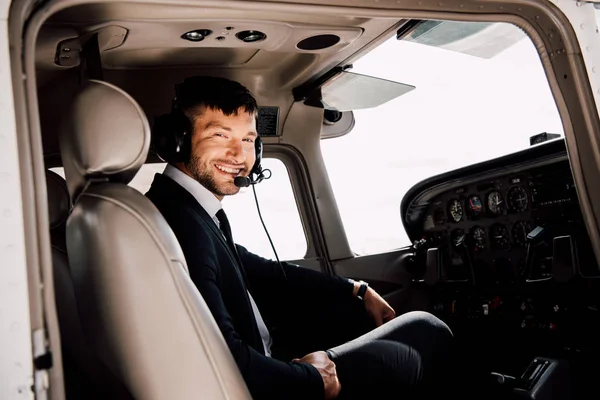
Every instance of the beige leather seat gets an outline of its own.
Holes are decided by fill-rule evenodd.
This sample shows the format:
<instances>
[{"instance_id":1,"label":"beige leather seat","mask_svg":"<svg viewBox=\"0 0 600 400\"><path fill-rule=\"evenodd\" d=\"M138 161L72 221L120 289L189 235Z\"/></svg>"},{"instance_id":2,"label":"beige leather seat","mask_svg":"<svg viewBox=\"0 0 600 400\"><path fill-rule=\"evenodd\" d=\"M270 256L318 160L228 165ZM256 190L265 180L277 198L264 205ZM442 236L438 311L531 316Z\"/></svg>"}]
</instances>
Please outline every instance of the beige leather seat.
<instances>
[{"instance_id":1,"label":"beige leather seat","mask_svg":"<svg viewBox=\"0 0 600 400\"><path fill-rule=\"evenodd\" d=\"M158 211L144 195L127 185L146 159L150 140L149 126L143 111L133 99L115 86L99 81L89 81L79 92L61 129L60 146L68 189L74 205L67 223L67 246L75 297L85 338L97 356L124 384L135 399L251 399L240 373L208 308L189 277L186 263L180 247L171 229Z\"/></svg>"},{"instance_id":2,"label":"beige leather seat","mask_svg":"<svg viewBox=\"0 0 600 400\"><path fill-rule=\"evenodd\" d=\"M71 278L66 247L66 223L71 207L71 203L65 180L57 174L51 171L46 171L46 178L47 196L52 250L53 274L55 293L55 299L60 331L63 365L63 371L67 400L97 400L104 399L127 400L132 398L121 382L98 359L87 345L82 330L75 300L73 285Z\"/></svg>"}]
</instances>

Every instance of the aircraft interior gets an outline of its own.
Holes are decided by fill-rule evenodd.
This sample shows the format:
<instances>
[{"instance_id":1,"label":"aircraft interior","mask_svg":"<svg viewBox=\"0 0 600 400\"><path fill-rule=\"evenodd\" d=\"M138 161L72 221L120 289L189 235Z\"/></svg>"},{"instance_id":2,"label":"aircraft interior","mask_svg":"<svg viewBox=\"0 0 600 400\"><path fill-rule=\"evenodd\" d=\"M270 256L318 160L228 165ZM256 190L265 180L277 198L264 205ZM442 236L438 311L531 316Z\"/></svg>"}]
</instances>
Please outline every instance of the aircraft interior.
<instances>
[{"instance_id":1,"label":"aircraft interior","mask_svg":"<svg viewBox=\"0 0 600 400\"><path fill-rule=\"evenodd\" d=\"M417 309L435 313L451 327L463 357L456 363L470 375L468 391L486 399L590 399L600 370L600 269L588 231L593 221L586 221L573 171L572 146L565 137L551 138L531 132L531 147L430 175L411 183L397 206L402 227L411 244L380 253L358 256L351 250L323 159L320 141L354 134L352 108L375 108L413 89L408 85L351 74L353 65L390 40L416 39L434 21L504 22L529 35L545 62L557 36L551 12L532 2L505 2L503 8L519 7L521 19L484 8L477 1L451 2L442 7L426 1L404 6L404 10L340 7L323 2L172 2L49 1L38 4L23 39L24 67L35 79L27 81L33 159L43 160L43 178L50 228L43 233L51 261L41 268L53 278L52 293L57 315L48 317L55 359L51 382L57 387L65 386L66 398L185 398L201 389L212 399L250 399L207 308L186 274L187 267L175 238L141 192L126 186L142 167L164 162L152 151L151 130L154 118L172 108L173 85L192 75L216 75L240 81L254 93L264 113L258 118L266 155L286 164L307 243L306 255L294 261L303 267L365 281L378 290L399 313ZM124 210L112 212L102 199L139 212L140 216L129 220ZM66 165L80 172L65 179L53 171ZM461 145L476 154L479 144L467 141ZM554 32L553 39L540 35Z\"/></svg>"}]
</instances>

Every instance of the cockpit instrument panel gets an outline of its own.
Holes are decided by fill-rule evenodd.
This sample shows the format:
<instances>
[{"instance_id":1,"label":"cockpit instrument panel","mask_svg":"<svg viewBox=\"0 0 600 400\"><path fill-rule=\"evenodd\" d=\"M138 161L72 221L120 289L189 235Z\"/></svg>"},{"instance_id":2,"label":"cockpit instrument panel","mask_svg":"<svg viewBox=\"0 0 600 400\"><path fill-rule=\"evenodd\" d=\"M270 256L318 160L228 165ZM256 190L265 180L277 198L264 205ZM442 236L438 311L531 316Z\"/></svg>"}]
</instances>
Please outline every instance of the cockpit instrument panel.
<instances>
[{"instance_id":1,"label":"cockpit instrument panel","mask_svg":"<svg viewBox=\"0 0 600 400\"><path fill-rule=\"evenodd\" d=\"M466 269L458 274L472 276L481 285L501 285L518 281L528 281L542 277L551 279L553 268L566 268L566 275L599 276L600 272L591 248L579 206L576 189L563 141L534 148L519 153L433 177L415 186L403 201L402 210L405 227L412 240L426 239L428 248L438 248L441 266L452 265L452 270ZM565 266L563 260L556 262L555 252L571 254L578 264ZM563 249L564 243L573 243L572 248Z\"/></svg>"}]
</instances>

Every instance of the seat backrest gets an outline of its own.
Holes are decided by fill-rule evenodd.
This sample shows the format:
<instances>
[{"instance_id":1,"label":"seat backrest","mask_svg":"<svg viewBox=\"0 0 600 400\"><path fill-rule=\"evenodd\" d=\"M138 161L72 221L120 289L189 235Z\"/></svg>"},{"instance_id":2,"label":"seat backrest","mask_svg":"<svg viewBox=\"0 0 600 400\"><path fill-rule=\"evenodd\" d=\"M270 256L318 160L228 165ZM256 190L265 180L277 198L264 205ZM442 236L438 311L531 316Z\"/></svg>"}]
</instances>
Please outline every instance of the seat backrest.
<instances>
[{"instance_id":1,"label":"seat backrest","mask_svg":"<svg viewBox=\"0 0 600 400\"><path fill-rule=\"evenodd\" d=\"M150 138L148 121L138 104L126 93L110 84L93 80L86 83L74 100L70 111L61 128L60 144L67 185L74 205L67 223L67 246L75 296L85 339L105 365L123 382L135 399L251 399L250 395L234 360L206 304L191 280L183 254L174 234L160 213L144 195L127 185L146 160Z\"/></svg>"},{"instance_id":2,"label":"seat backrest","mask_svg":"<svg viewBox=\"0 0 600 400\"><path fill-rule=\"evenodd\" d=\"M128 400L133 399L124 386L95 355L87 345L82 330L75 299L66 246L66 223L71 207L71 202L65 180L59 175L51 171L46 171L46 182L52 252L54 292L60 333L66 396L67 400L85 400L105 399Z\"/></svg>"}]
</instances>

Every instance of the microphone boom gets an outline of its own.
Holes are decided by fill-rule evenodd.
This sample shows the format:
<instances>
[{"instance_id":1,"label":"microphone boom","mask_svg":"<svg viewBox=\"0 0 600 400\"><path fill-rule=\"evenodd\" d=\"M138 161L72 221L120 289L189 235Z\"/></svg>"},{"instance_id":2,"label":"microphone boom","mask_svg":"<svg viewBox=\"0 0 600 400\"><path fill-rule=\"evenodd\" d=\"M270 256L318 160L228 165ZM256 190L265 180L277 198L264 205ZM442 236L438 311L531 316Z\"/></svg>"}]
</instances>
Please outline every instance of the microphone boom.
<instances>
[{"instance_id":1,"label":"microphone boom","mask_svg":"<svg viewBox=\"0 0 600 400\"><path fill-rule=\"evenodd\" d=\"M239 176L234 178L234 185L241 188L251 186L249 185L253 183L252 182L250 178L242 176Z\"/></svg>"}]
</instances>

